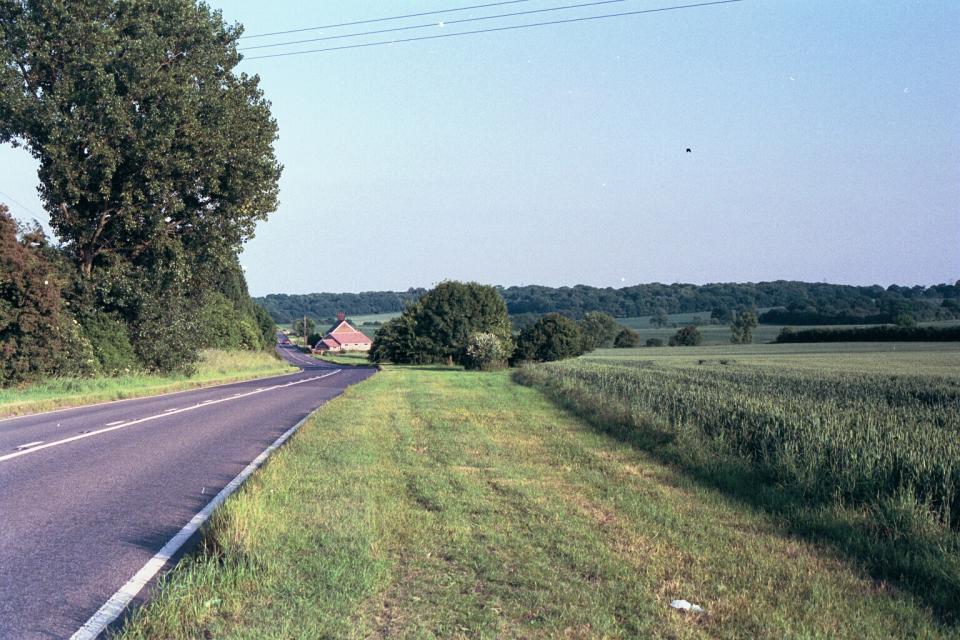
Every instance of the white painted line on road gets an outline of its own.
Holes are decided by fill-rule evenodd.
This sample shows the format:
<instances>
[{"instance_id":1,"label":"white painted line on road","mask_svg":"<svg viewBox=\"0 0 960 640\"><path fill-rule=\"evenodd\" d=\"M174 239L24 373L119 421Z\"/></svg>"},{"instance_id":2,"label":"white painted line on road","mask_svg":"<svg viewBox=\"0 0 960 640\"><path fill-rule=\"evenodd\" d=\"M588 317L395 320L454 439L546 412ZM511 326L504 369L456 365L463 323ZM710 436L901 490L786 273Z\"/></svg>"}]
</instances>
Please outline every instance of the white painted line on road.
<instances>
[{"instance_id":1,"label":"white painted line on road","mask_svg":"<svg viewBox=\"0 0 960 640\"><path fill-rule=\"evenodd\" d=\"M201 385L196 387L163 393L88 404L79 405L46 411L4 417L0 419L0 423L23 419L27 419L50 414L96 407L113 404L152 399L160 397L200 391L233 385L244 384L255 380L264 381L302 373L303 369L297 369L299 371L260 378L253 378L246 380L239 380L211 385Z\"/></svg>"},{"instance_id":2,"label":"white painted line on road","mask_svg":"<svg viewBox=\"0 0 960 640\"><path fill-rule=\"evenodd\" d=\"M287 386L299 385L328 377L343 371L338 369L332 372L286 384L280 384L245 393L245 394L231 396L212 401L204 405L196 405L130 421L120 425L99 429L60 440L38 445L21 451L0 456L0 462L4 462L21 456L86 438L139 424L153 420L166 417L212 405L231 401Z\"/></svg>"},{"instance_id":3,"label":"white painted line on road","mask_svg":"<svg viewBox=\"0 0 960 640\"><path fill-rule=\"evenodd\" d=\"M34 447L38 445L43 444L44 441L36 441L21 445L15 448L15 450L20 451L28 449Z\"/></svg>"},{"instance_id":4,"label":"white painted line on road","mask_svg":"<svg viewBox=\"0 0 960 640\"><path fill-rule=\"evenodd\" d=\"M123 423L127 421L125 420L119 420L111 422L110 422L103 425L108 427L118 425Z\"/></svg>"},{"instance_id":5,"label":"white painted line on road","mask_svg":"<svg viewBox=\"0 0 960 640\"><path fill-rule=\"evenodd\" d=\"M311 416L307 416L283 434L254 460L226 486L169 541L76 632L71 636L71 640L95 640L114 621L120 616L129 604L204 523L217 508L268 458L270 454L290 438Z\"/></svg>"},{"instance_id":6,"label":"white painted line on road","mask_svg":"<svg viewBox=\"0 0 960 640\"><path fill-rule=\"evenodd\" d=\"M172 408L164 410L164 413L169 413L174 412L180 410L177 408Z\"/></svg>"}]
</instances>

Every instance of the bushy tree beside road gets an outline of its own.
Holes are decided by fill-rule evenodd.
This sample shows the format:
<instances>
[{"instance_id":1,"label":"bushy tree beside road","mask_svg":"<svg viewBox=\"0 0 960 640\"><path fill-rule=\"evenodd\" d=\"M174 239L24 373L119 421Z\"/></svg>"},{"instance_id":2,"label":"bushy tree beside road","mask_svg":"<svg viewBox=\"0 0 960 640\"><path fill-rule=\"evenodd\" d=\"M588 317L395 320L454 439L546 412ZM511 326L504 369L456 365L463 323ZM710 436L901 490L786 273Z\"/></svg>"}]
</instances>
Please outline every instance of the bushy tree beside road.
<instances>
[{"instance_id":1,"label":"bushy tree beside road","mask_svg":"<svg viewBox=\"0 0 960 640\"><path fill-rule=\"evenodd\" d=\"M75 319L64 310L61 298L62 279L43 252L47 242L39 228L21 228L9 214L6 207L0 203L0 384L24 382L40 376L58 374L80 374L96 370L96 364L89 342L85 340Z\"/></svg>"},{"instance_id":2,"label":"bushy tree beside road","mask_svg":"<svg viewBox=\"0 0 960 640\"><path fill-rule=\"evenodd\" d=\"M241 272L241 288L225 285L224 273L240 271L236 256L258 222L276 207L280 170L272 146L278 130L256 76L236 72L241 27L225 24L220 13L192 0L76 0L69 2L14 0L0 3L0 141L23 147L39 162L39 192L63 253L74 266L74 274L62 286L72 314L83 321L104 314L123 325L142 366L161 371L188 370L208 335L198 320L224 310L220 299L206 294L218 290L230 300L248 335L242 342L261 344L269 331L249 300ZM224 331L209 333L218 341Z\"/></svg>"},{"instance_id":3,"label":"bushy tree beside road","mask_svg":"<svg viewBox=\"0 0 960 640\"><path fill-rule=\"evenodd\" d=\"M474 360L468 354L471 338L481 334L489 334L498 340L507 354L512 350L512 332L505 302L495 287L480 284L449 281L442 283L422 296L418 301L408 306L399 317L385 323L376 333L369 357L374 362L416 363L439 362L469 365Z\"/></svg>"}]
</instances>

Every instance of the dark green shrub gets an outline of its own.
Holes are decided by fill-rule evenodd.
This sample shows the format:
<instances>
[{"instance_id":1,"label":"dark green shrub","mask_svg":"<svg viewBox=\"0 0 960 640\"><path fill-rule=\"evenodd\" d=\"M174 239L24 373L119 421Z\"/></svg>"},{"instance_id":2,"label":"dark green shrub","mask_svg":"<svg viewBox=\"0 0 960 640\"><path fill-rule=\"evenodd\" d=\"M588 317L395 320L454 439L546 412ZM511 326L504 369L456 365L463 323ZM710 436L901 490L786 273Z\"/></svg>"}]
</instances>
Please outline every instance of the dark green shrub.
<instances>
[{"instance_id":1,"label":"dark green shrub","mask_svg":"<svg viewBox=\"0 0 960 640\"><path fill-rule=\"evenodd\" d=\"M583 341L579 326L573 321L559 314L553 313L544 316L535 323L522 331L517 339L517 345L510 363L554 361L577 356L583 353Z\"/></svg>"},{"instance_id":2,"label":"dark green shrub","mask_svg":"<svg viewBox=\"0 0 960 640\"><path fill-rule=\"evenodd\" d=\"M111 314L101 312L85 318L81 322L82 332L92 347L92 351L99 363L100 372L106 375L118 375L131 372L141 368L130 340L127 326Z\"/></svg>"},{"instance_id":3,"label":"dark green shrub","mask_svg":"<svg viewBox=\"0 0 960 640\"><path fill-rule=\"evenodd\" d=\"M669 339L669 346L696 346L702 344L702 335L696 327L691 325L680 329Z\"/></svg>"},{"instance_id":4,"label":"dark green shrub","mask_svg":"<svg viewBox=\"0 0 960 640\"><path fill-rule=\"evenodd\" d=\"M632 348L639 347L641 343L641 339L639 333L629 328L623 328L617 335L614 340L614 347L619 348Z\"/></svg>"},{"instance_id":5,"label":"dark green shrub","mask_svg":"<svg viewBox=\"0 0 960 640\"><path fill-rule=\"evenodd\" d=\"M664 341L659 338L650 338L646 340L645 345L648 347L660 347L664 346Z\"/></svg>"}]
</instances>

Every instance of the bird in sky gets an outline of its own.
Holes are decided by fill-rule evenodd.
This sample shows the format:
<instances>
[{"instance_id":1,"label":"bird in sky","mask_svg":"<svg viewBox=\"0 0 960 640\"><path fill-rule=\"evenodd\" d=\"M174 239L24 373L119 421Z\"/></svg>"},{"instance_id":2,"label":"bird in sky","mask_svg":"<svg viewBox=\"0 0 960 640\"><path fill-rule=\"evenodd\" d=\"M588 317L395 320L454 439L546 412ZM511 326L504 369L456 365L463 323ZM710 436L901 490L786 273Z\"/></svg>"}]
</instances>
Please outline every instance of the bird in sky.
<instances>
[{"instance_id":1,"label":"bird in sky","mask_svg":"<svg viewBox=\"0 0 960 640\"><path fill-rule=\"evenodd\" d=\"M690 148L686 148L686 153L692 153L692 149Z\"/></svg>"}]
</instances>

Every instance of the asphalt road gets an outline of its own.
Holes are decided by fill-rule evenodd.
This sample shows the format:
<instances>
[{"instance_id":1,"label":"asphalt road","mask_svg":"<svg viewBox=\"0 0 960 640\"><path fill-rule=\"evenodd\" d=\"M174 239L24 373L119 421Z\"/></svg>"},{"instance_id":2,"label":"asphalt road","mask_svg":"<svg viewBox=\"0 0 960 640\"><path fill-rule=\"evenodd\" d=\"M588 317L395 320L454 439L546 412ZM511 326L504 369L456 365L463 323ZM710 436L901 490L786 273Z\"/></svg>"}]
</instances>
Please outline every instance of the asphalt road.
<instances>
[{"instance_id":1,"label":"asphalt road","mask_svg":"<svg viewBox=\"0 0 960 640\"><path fill-rule=\"evenodd\" d=\"M304 370L294 374L160 396L0 420L0 639L69 638L234 478L281 435L330 398L373 374L373 369L340 368L305 357L290 348L280 348L281 353Z\"/></svg>"}]
</instances>

